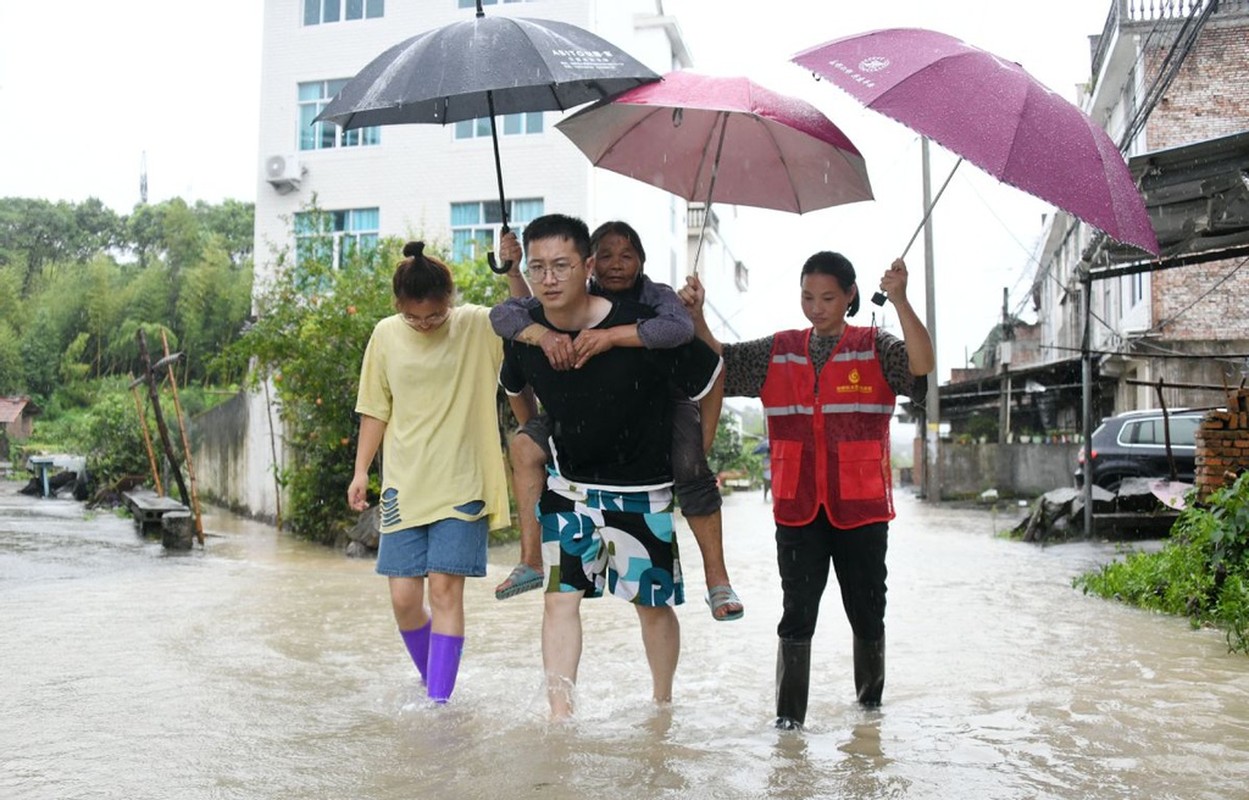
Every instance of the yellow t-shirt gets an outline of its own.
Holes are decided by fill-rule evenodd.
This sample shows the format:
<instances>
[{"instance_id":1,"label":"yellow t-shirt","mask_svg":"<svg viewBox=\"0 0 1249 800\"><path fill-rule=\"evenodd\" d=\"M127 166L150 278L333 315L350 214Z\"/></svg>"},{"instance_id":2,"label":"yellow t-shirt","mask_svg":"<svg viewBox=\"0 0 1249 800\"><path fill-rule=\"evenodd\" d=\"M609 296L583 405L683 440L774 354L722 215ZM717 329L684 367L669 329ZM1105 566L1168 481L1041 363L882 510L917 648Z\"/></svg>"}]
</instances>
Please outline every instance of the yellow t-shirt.
<instances>
[{"instance_id":1,"label":"yellow t-shirt","mask_svg":"<svg viewBox=\"0 0 1249 800\"><path fill-rule=\"evenodd\" d=\"M356 411L387 423L383 444L381 531L385 533L452 518L472 521L488 515L491 530L508 526L510 519L505 471L498 427L496 396L503 345L490 326L487 307L469 305L452 307L448 320L434 332L422 333L409 327L398 314L381 320L374 329L363 358ZM476 500L486 503L481 513L467 514L455 508Z\"/></svg>"}]
</instances>

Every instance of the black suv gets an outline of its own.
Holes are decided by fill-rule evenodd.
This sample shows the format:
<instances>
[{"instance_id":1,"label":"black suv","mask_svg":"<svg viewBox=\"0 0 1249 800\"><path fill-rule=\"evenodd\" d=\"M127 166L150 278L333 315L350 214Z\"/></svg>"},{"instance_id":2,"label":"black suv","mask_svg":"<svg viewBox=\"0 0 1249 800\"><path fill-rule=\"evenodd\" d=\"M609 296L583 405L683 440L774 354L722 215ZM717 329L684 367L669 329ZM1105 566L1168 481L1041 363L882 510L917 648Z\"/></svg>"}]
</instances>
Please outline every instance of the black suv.
<instances>
[{"instance_id":1,"label":"black suv","mask_svg":"<svg viewBox=\"0 0 1249 800\"><path fill-rule=\"evenodd\" d=\"M1166 452L1163 413L1160 409L1127 412L1104 419L1091 436L1092 474L1094 484L1110 491L1117 490L1122 480L1129 477L1166 478L1171 474ZM1204 416L1204 411L1168 411L1170 442L1178 479L1185 482L1193 482L1195 470L1195 434ZM1074 475L1076 486L1083 486L1085 451L1081 447Z\"/></svg>"}]
</instances>

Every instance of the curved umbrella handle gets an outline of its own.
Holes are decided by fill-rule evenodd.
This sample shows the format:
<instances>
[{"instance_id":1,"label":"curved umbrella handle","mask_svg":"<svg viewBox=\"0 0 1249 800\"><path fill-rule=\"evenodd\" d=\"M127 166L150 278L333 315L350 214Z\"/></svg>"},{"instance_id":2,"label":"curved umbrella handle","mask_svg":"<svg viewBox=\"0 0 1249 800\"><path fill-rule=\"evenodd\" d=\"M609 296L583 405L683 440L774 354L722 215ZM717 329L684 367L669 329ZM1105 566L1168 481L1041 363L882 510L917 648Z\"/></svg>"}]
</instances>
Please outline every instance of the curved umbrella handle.
<instances>
[{"instance_id":1,"label":"curved umbrella handle","mask_svg":"<svg viewBox=\"0 0 1249 800\"><path fill-rule=\"evenodd\" d=\"M504 261L501 268L500 267L493 251L487 252L487 260L489 268L495 273L500 275L509 273L514 265L513 261ZM501 229L501 235L505 235L510 232L509 226L505 223Z\"/></svg>"}]
</instances>

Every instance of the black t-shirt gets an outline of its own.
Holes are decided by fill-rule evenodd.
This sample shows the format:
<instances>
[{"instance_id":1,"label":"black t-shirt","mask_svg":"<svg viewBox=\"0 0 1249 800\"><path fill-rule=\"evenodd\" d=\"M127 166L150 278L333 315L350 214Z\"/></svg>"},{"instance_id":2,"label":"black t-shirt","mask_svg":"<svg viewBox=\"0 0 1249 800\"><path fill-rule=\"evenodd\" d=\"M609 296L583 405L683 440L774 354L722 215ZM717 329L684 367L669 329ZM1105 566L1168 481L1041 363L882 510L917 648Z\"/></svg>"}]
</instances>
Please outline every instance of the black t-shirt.
<instances>
[{"instance_id":1,"label":"black t-shirt","mask_svg":"<svg viewBox=\"0 0 1249 800\"><path fill-rule=\"evenodd\" d=\"M700 397L709 389L720 364L718 355L698 339L678 348L659 350L618 346L591 358L580 370L555 371L540 347L506 340L499 383L513 395L530 384L552 421L552 449L554 465L559 474L570 481L602 487L656 487L671 483L671 398L674 387L687 397ZM625 325L655 316L649 307L627 300L617 300L597 329ZM548 320L541 305L529 311L534 321L558 331ZM561 331L575 338L577 331Z\"/></svg>"}]
</instances>

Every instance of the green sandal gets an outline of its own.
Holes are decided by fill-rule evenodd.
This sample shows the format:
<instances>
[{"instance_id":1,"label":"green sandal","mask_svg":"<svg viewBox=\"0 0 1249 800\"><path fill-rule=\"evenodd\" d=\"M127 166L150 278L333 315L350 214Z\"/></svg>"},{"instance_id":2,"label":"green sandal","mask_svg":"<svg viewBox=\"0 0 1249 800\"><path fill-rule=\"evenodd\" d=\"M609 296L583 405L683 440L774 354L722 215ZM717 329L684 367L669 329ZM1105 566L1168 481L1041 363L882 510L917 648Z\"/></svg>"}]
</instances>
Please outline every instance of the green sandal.
<instances>
[{"instance_id":1,"label":"green sandal","mask_svg":"<svg viewBox=\"0 0 1249 800\"><path fill-rule=\"evenodd\" d=\"M717 621L732 621L742 618L744 614L744 607L737 595L729 584L710 587L706 596L705 600L711 611L713 618ZM737 610L731 610L721 615L717 615L717 611L729 605L737 605Z\"/></svg>"},{"instance_id":2,"label":"green sandal","mask_svg":"<svg viewBox=\"0 0 1249 800\"><path fill-rule=\"evenodd\" d=\"M542 572L526 564L522 563L514 567L510 574L495 592L496 600L506 599L531 590L541 588L544 580Z\"/></svg>"}]
</instances>

